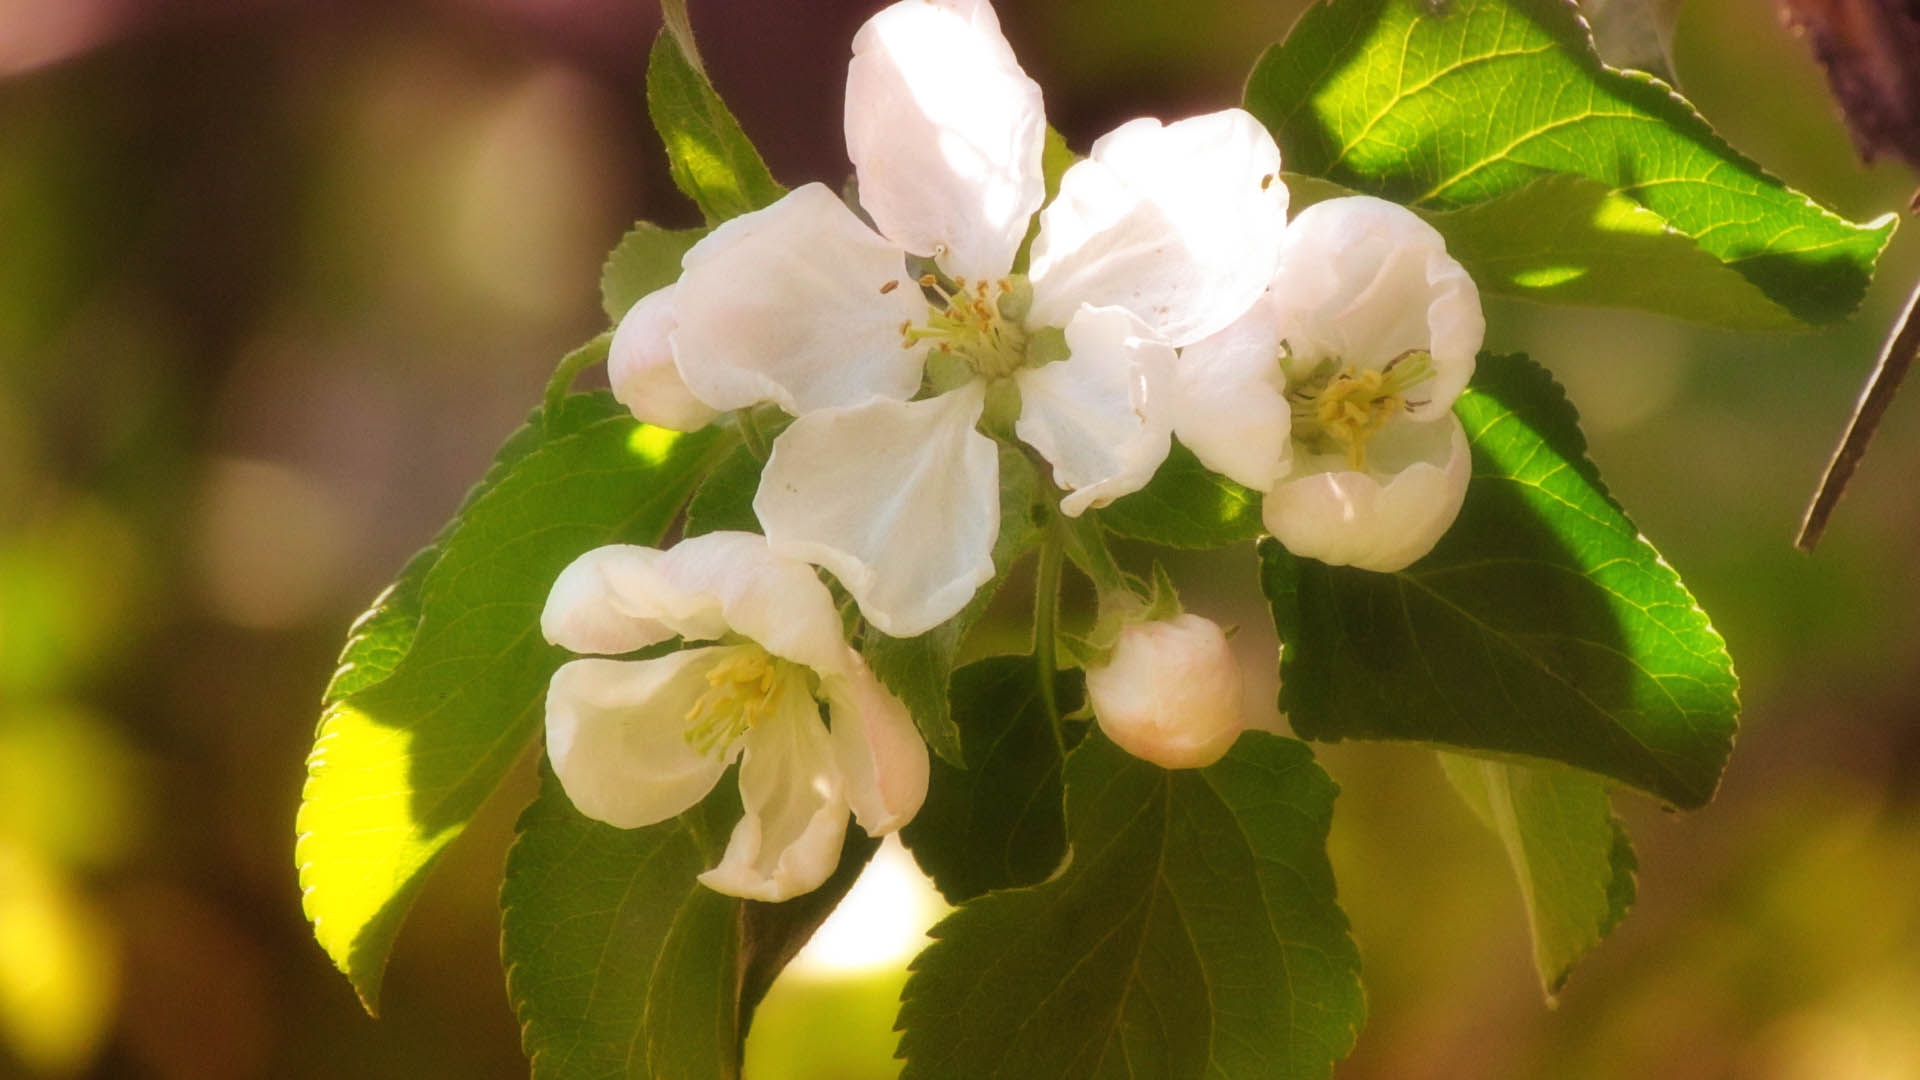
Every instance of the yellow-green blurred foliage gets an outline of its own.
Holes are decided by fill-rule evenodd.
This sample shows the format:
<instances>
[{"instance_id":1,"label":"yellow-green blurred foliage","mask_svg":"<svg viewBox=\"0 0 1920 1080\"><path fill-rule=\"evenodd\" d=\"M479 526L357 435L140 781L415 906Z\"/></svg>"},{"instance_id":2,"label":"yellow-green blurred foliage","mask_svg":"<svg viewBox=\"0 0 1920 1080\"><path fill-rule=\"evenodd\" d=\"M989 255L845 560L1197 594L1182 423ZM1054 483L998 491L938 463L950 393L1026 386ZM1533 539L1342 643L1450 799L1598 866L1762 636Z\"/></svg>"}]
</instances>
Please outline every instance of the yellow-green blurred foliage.
<instances>
[{"instance_id":1,"label":"yellow-green blurred foliage","mask_svg":"<svg viewBox=\"0 0 1920 1080\"><path fill-rule=\"evenodd\" d=\"M505 1078L525 1074L498 970L495 889L512 819L531 788L519 774L455 850L418 905L392 963L382 1020L369 1020L306 934L294 882L291 826L319 692L349 620L452 509L565 350L603 328L594 287L600 257L634 217L689 224L644 119L640 72L657 14L646 0L124 0L18 0L0 6L0 1076ZM1569 386L1608 482L1714 615L1745 678L1746 725L1719 801L1685 817L1622 796L1641 854L1640 907L1547 1010L1529 966L1524 917L1503 858L1418 747L1340 746L1322 755L1342 785L1332 852L1364 961L1373 1017L1342 1077L1627 1077L1896 1078L1920 1072L1920 494L1906 480L1920 459L1920 389L1897 406L1818 558L1794 555L1787 542L1894 306L1920 272L1920 238L1898 235L1861 317L1843 328L1771 337L1724 334L1651 317L1500 305L1490 310L1490 347L1529 350ZM1175 115L1230 103L1260 47L1286 31L1299 2L1002 1L1002 20L1074 146L1131 114ZM1858 166L1809 59L1760 0L1693 0L1679 29L1676 64L1684 88L1729 138L1788 180L1859 219L1903 206L1917 178ZM850 33L879 0L692 0L709 67L783 180L841 180L840 83ZM888 1076L898 967L846 977L796 971L769 995L748 1054L753 1080ZM1273 637L1245 587L1250 554L1180 561L1189 605L1236 624L1259 702L1271 702Z\"/></svg>"}]
</instances>

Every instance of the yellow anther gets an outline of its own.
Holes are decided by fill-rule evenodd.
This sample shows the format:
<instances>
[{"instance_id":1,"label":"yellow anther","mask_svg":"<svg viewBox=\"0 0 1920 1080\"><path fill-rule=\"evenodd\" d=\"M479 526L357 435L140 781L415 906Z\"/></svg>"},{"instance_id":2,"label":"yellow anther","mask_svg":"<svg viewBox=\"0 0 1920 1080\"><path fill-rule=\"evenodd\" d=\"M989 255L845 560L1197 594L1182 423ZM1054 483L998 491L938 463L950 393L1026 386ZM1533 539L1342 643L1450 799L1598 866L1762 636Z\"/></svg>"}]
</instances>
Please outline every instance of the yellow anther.
<instances>
[{"instance_id":1,"label":"yellow anther","mask_svg":"<svg viewBox=\"0 0 1920 1080\"><path fill-rule=\"evenodd\" d=\"M1295 437L1319 452L1329 452L1336 445L1344 451L1351 469L1365 470L1367 445L1392 418L1408 408L1405 392L1433 377L1430 353L1416 350L1401 354L1383 368L1356 370L1351 364L1332 368L1323 361L1318 372L1288 390L1293 403L1296 423Z\"/></svg>"}]
</instances>

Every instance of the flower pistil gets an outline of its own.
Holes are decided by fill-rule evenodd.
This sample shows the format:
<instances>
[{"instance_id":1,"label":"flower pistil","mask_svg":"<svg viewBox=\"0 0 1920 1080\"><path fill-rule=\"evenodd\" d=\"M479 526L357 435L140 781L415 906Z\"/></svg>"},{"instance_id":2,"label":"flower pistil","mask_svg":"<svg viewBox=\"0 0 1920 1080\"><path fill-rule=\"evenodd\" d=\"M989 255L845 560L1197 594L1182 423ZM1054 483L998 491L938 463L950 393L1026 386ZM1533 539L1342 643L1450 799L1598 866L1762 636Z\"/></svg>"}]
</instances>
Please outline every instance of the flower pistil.
<instances>
[{"instance_id":1,"label":"flower pistil","mask_svg":"<svg viewBox=\"0 0 1920 1080\"><path fill-rule=\"evenodd\" d=\"M1409 403L1407 393L1434 377L1432 358L1429 351L1416 349L1400 353L1382 369L1360 369L1332 358L1319 363L1301 380L1290 379L1287 395L1292 410L1295 438L1316 453L1331 452L1336 446L1344 450L1350 467L1365 470L1367 445L1393 417L1421 403Z\"/></svg>"}]
</instances>

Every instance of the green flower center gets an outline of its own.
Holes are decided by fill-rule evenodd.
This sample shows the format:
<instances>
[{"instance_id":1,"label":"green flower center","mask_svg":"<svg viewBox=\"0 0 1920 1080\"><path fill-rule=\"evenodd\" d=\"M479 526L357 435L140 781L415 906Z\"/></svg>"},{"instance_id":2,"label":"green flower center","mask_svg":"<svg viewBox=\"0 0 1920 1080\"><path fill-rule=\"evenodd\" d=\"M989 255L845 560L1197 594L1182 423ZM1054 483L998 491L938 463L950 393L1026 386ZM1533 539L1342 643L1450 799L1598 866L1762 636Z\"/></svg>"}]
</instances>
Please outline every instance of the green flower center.
<instances>
[{"instance_id":1,"label":"green flower center","mask_svg":"<svg viewBox=\"0 0 1920 1080\"><path fill-rule=\"evenodd\" d=\"M1368 444L1394 418L1413 406L1407 400L1408 392L1431 380L1435 372L1428 350L1408 350L1380 369L1362 369L1331 357L1317 362L1297 377L1289 370L1287 397L1292 407L1293 439L1315 454L1343 452L1351 469L1365 470ZM1283 369L1290 357L1282 356Z\"/></svg>"},{"instance_id":2,"label":"green flower center","mask_svg":"<svg viewBox=\"0 0 1920 1080\"><path fill-rule=\"evenodd\" d=\"M925 325L915 325L910 321L901 326L903 347L930 341L936 354L954 358L965 365L964 375L992 380L1005 378L1029 363L1029 335L1022 322L1031 306L1032 290L1024 276L1016 275L995 281L948 278L936 272L923 273L917 282L929 301L929 314Z\"/></svg>"},{"instance_id":3,"label":"green flower center","mask_svg":"<svg viewBox=\"0 0 1920 1080\"><path fill-rule=\"evenodd\" d=\"M716 663L706 674L708 688L696 701L685 718L685 741L699 753L709 755L723 753L734 741L775 710L779 699L795 688L793 684L797 679L800 691L806 691L807 671L802 666L773 656L757 644L734 646L730 655Z\"/></svg>"}]
</instances>

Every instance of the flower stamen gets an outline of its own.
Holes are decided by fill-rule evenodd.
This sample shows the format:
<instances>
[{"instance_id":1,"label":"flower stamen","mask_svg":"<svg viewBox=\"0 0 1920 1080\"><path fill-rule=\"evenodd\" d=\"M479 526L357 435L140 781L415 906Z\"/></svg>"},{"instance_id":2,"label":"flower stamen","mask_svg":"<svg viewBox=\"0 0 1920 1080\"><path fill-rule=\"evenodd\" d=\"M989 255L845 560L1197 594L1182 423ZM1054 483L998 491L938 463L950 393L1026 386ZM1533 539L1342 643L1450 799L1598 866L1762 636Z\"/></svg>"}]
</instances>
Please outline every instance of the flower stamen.
<instances>
[{"instance_id":1,"label":"flower stamen","mask_svg":"<svg viewBox=\"0 0 1920 1080\"><path fill-rule=\"evenodd\" d=\"M1025 278L982 279L970 283L965 277L951 279L929 272L917 279L929 302L929 313L925 326L902 326L903 347L931 341L940 352L961 358L975 376L990 379L1004 378L1026 365L1027 333L1018 317L1030 303Z\"/></svg>"},{"instance_id":2,"label":"flower stamen","mask_svg":"<svg viewBox=\"0 0 1920 1080\"><path fill-rule=\"evenodd\" d=\"M1365 470L1367 444L1396 416L1414 406L1407 400L1406 393L1434 376L1431 354L1425 350L1407 350L1379 369L1362 369L1334 360L1323 361L1286 392L1292 406L1295 437L1316 452L1329 452L1336 446L1343 450L1351 469Z\"/></svg>"},{"instance_id":3,"label":"flower stamen","mask_svg":"<svg viewBox=\"0 0 1920 1080\"><path fill-rule=\"evenodd\" d=\"M705 674L708 687L685 717L684 738L688 745L703 755L720 754L771 712L783 680L798 674L790 663L775 658L756 645L745 645L715 665Z\"/></svg>"}]
</instances>

